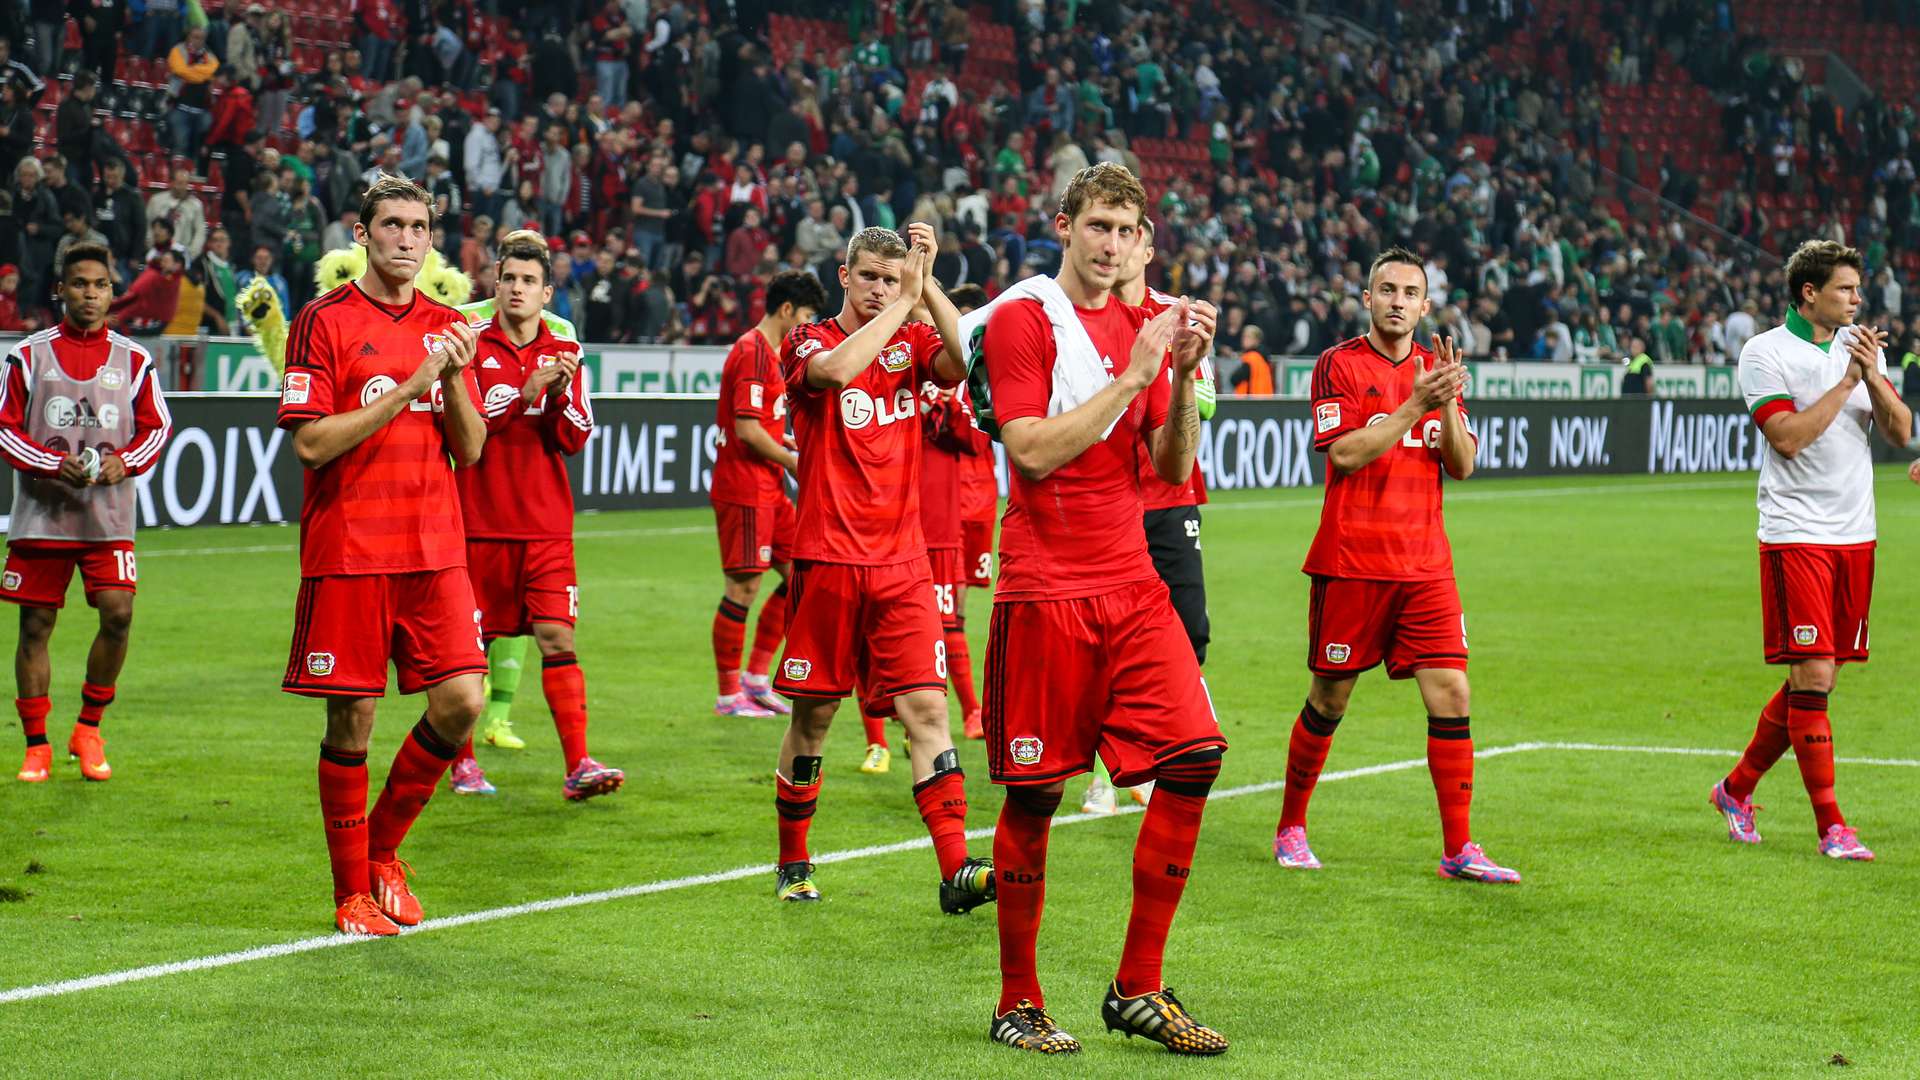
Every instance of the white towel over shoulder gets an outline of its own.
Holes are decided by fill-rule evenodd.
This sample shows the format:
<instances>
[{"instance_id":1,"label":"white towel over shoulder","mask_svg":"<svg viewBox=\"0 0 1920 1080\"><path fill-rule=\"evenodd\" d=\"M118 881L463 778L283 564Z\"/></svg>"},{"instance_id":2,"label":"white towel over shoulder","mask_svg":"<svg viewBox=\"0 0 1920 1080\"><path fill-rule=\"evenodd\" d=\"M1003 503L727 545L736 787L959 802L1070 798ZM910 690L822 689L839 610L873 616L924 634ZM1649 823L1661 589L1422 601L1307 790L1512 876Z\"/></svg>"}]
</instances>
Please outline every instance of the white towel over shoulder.
<instances>
[{"instance_id":1,"label":"white towel over shoulder","mask_svg":"<svg viewBox=\"0 0 1920 1080\"><path fill-rule=\"evenodd\" d=\"M1053 330L1056 352L1048 416L1060 415L1085 403L1113 381L1076 310L1055 279L1038 275L1014 284L988 304L962 316L959 326L962 341L967 343L966 356L969 369L980 360L980 343L987 319L996 307L1011 300L1028 299L1040 301ZM1102 433L1103 441L1118 423L1118 417Z\"/></svg>"}]
</instances>

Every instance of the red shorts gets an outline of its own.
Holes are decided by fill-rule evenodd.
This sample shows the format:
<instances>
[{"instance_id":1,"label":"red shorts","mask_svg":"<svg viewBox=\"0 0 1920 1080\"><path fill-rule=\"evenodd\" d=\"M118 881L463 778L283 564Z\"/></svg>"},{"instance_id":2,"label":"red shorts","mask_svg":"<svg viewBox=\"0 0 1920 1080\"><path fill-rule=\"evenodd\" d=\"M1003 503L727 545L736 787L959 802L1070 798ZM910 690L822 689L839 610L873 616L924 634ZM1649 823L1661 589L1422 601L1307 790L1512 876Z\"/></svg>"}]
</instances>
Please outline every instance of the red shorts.
<instances>
[{"instance_id":1,"label":"red shorts","mask_svg":"<svg viewBox=\"0 0 1920 1080\"><path fill-rule=\"evenodd\" d=\"M960 548L935 548L928 551L935 605L940 617L943 630L957 630L961 628L964 602L964 590L969 581Z\"/></svg>"},{"instance_id":2,"label":"red shorts","mask_svg":"<svg viewBox=\"0 0 1920 1080\"><path fill-rule=\"evenodd\" d=\"M763 573L776 564L788 562L796 516L794 504L783 493L769 504L758 506L720 502L713 503L717 526L722 567L725 573Z\"/></svg>"},{"instance_id":3,"label":"red shorts","mask_svg":"<svg viewBox=\"0 0 1920 1080\"><path fill-rule=\"evenodd\" d=\"M1186 631L1171 602L1166 585L1156 578L1092 597L1061 600L1018 600L996 602L990 622L983 711L990 778L1000 784L1045 784L1091 770L1096 751L1105 762L1117 785L1130 786L1152 778L1158 765L1182 754L1210 747L1226 747Z\"/></svg>"},{"instance_id":4,"label":"red shorts","mask_svg":"<svg viewBox=\"0 0 1920 1080\"><path fill-rule=\"evenodd\" d=\"M995 521L991 518L963 521L963 564L967 572L966 584L977 587L991 587L993 579L993 561Z\"/></svg>"},{"instance_id":5,"label":"red shorts","mask_svg":"<svg viewBox=\"0 0 1920 1080\"><path fill-rule=\"evenodd\" d=\"M0 599L27 607L62 609L76 566L80 572L88 602L95 606L94 595L105 590L136 592L137 569L132 541L106 541L78 546L44 546L31 540L9 545L4 570L0 575Z\"/></svg>"},{"instance_id":6,"label":"red shorts","mask_svg":"<svg viewBox=\"0 0 1920 1080\"><path fill-rule=\"evenodd\" d=\"M1762 545L1760 552L1764 651L1767 664L1787 664L1810 659L1830 659L1839 664L1868 661L1869 611L1874 575L1874 542L1857 545Z\"/></svg>"},{"instance_id":7,"label":"red shorts","mask_svg":"<svg viewBox=\"0 0 1920 1080\"><path fill-rule=\"evenodd\" d=\"M885 700L919 690L945 690L947 675L941 621L933 600L930 563L925 557L883 567L798 560L788 581L789 613L785 654L772 685L779 693L796 698L836 699L850 696L857 682L870 699Z\"/></svg>"},{"instance_id":8,"label":"red shorts","mask_svg":"<svg viewBox=\"0 0 1920 1080\"><path fill-rule=\"evenodd\" d=\"M384 695L389 659L397 670L400 693L413 694L463 674L486 674L488 667L480 637L480 618L464 566L433 571L303 578L297 600L294 634L282 689L292 693L320 697L376 697Z\"/></svg>"},{"instance_id":9,"label":"red shorts","mask_svg":"<svg viewBox=\"0 0 1920 1080\"><path fill-rule=\"evenodd\" d=\"M1313 673L1331 679L1349 679L1385 661L1391 679L1403 679L1424 668L1467 669L1468 651L1465 621L1455 582L1452 578L1411 582L1315 577L1310 590L1308 666Z\"/></svg>"},{"instance_id":10,"label":"red shorts","mask_svg":"<svg viewBox=\"0 0 1920 1080\"><path fill-rule=\"evenodd\" d=\"M531 633L533 621L574 625L578 614L578 589L572 540L472 540L467 541L468 574L481 617L482 636L488 640Z\"/></svg>"}]
</instances>

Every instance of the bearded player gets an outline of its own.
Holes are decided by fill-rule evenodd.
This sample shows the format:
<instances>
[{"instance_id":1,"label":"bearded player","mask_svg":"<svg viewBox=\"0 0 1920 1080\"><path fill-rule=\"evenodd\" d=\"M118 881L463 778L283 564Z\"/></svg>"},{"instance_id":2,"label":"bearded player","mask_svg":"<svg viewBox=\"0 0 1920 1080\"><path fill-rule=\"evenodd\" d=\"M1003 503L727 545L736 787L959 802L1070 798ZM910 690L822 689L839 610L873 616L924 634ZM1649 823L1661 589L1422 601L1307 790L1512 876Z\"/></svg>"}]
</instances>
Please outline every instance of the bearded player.
<instances>
[{"instance_id":1,"label":"bearded player","mask_svg":"<svg viewBox=\"0 0 1920 1080\"><path fill-rule=\"evenodd\" d=\"M994 898L991 862L967 855L964 777L950 736L945 689L948 673L940 618L933 601L919 502L923 438L917 398L924 382L952 388L966 375L957 337L957 312L931 279L933 229L914 222L905 241L892 230L871 227L853 236L840 275L844 306L833 319L799 327L784 341L782 359L799 449L799 499L787 649L773 687L793 700L793 711L776 766L780 851L776 894L782 901L818 900L807 843L821 782L821 749L838 705L859 684L875 700L890 701L910 740L914 793L939 861L941 910L958 915ZM906 321L923 298L936 326Z\"/></svg>"},{"instance_id":2,"label":"bearded player","mask_svg":"<svg viewBox=\"0 0 1920 1080\"><path fill-rule=\"evenodd\" d=\"M1864 260L1858 251L1831 241L1809 241L1795 250L1786 267L1792 303L1784 324L1747 341L1737 366L1743 395L1768 444L1757 479L1764 660L1788 668L1787 679L1768 702L1740 762L1710 793L1735 842L1759 843L1751 795L1761 778L1791 745L1812 807L1820 852L1833 859L1871 861L1874 857L1841 813L1835 792L1835 766L1828 703L1840 665L1868 661L1870 607L1877 531L1870 432L1875 427L1892 446L1904 445L1912 428L1912 413L1887 378L1883 333L1854 323L1860 307Z\"/></svg>"},{"instance_id":3,"label":"bearded player","mask_svg":"<svg viewBox=\"0 0 1920 1080\"><path fill-rule=\"evenodd\" d=\"M811 273L784 270L768 281L763 319L734 342L723 364L716 424L720 434L710 489L726 586L711 629L718 681L715 715L759 718L792 712L788 704L771 691L769 667L785 635L789 605L790 554L796 511L784 488L787 476L797 476L798 458L789 445L785 380L781 370L780 345L796 326L813 321L826 302L825 289ZM782 579L763 605L744 673L740 667L748 612L769 569Z\"/></svg>"},{"instance_id":4,"label":"bearded player","mask_svg":"<svg viewBox=\"0 0 1920 1080\"><path fill-rule=\"evenodd\" d=\"M1097 753L1121 785L1157 782L1133 855L1133 904L1117 973L1107 989L1100 1013L1108 1029L1146 1036L1183 1055L1225 1052L1227 1038L1193 1018L1162 982L1162 955L1190 870L1205 803L1227 749L1184 628L1149 555L1138 481L1141 455L1167 483L1184 483L1192 466L1200 427L1193 379L1211 344L1215 315L1211 305L1183 301L1154 317L1113 297L1112 290L1137 239L1148 198L1125 167L1105 162L1075 174L1053 221L1063 252L1062 268L1048 291L1069 302L1084 332L1057 332L1041 297L1004 300L988 316L982 347L994 412L1014 475L1001 531L1001 569L989 632L984 720L991 777L1007 791L993 846L998 878L1001 992L989 1036L1018 1049L1044 1053L1076 1052L1081 1046L1048 1015L1037 971L1036 946L1045 890L1048 831L1067 779L1090 770Z\"/></svg>"},{"instance_id":5,"label":"bearded player","mask_svg":"<svg viewBox=\"0 0 1920 1080\"><path fill-rule=\"evenodd\" d=\"M59 325L27 337L10 348L0 392L0 452L18 473L0 598L21 606L16 666L18 710L27 744L19 781L42 782L50 777L51 749L45 734L51 677L48 643L76 567L81 575L87 602L98 611L98 629L88 656L79 714L67 747L86 781L106 781L112 776L99 728L127 655L137 570L134 549L136 486L125 481L153 467L168 437L171 423L151 356L143 346L105 327L111 292L109 251L95 244L70 247L61 261L59 291L66 312Z\"/></svg>"},{"instance_id":6,"label":"bearded player","mask_svg":"<svg viewBox=\"0 0 1920 1080\"><path fill-rule=\"evenodd\" d=\"M1359 674L1385 662L1390 679L1414 678L1428 713L1427 757L1443 829L1440 877L1490 883L1517 883L1521 875L1492 861L1471 838L1470 817L1473 777L1465 625L1442 514L1442 475L1464 481L1473 471L1477 440L1467 425L1463 397L1468 375L1448 338L1431 351L1413 340L1414 330L1430 309L1422 260L1397 246L1381 253L1372 264L1364 300L1372 320L1368 334L1338 344L1318 358L1312 383L1315 449L1327 455L1328 473L1321 522L1303 569L1312 578L1309 617L1309 693L1291 735L1282 811L1273 850L1280 867L1317 870L1321 864L1308 845L1305 826L1308 803Z\"/></svg>"},{"instance_id":7,"label":"bearded player","mask_svg":"<svg viewBox=\"0 0 1920 1080\"><path fill-rule=\"evenodd\" d=\"M1141 456L1140 479L1144 529L1157 573L1166 584L1198 661L1204 667L1210 634L1201 551L1201 516L1198 507L1207 501L1203 472L1196 463L1185 483L1172 485L1159 478L1149 457ZM1137 245L1125 261L1113 294L1123 303L1143 308L1151 317L1178 303L1178 299L1147 286L1144 272L1153 259L1155 228L1150 218L1143 218ZM1117 813L1117 794L1103 763L1096 759L1095 776L1083 799L1082 811L1109 814ZM1194 381L1194 392L1201 420L1211 419L1216 403L1211 360L1203 358ZM1151 797L1152 781L1125 789L1134 802L1145 805Z\"/></svg>"},{"instance_id":8,"label":"bearded player","mask_svg":"<svg viewBox=\"0 0 1920 1080\"><path fill-rule=\"evenodd\" d=\"M510 714L521 678L527 641L523 636L495 638L488 643L489 674L486 683L488 698L480 737L495 747L514 750L524 749L527 743L512 730ZM498 296L489 296L457 307L472 326L494 318L498 302ZM570 320L543 309L540 318L552 335L563 341L578 342L579 336ZM502 246L518 240L545 242L538 230L520 229L509 233L500 240ZM479 783L485 784L483 774Z\"/></svg>"},{"instance_id":9,"label":"bearded player","mask_svg":"<svg viewBox=\"0 0 1920 1080\"><path fill-rule=\"evenodd\" d=\"M278 424L288 430L305 474L301 539L301 584L284 690L325 700L326 728L318 761L320 797L333 876L337 926L344 934L391 935L424 917L397 850L482 713L485 663L453 468L478 462L487 433L472 369L475 336L460 313L415 290L414 280L430 247L431 205L427 192L402 176L379 178L364 194L353 237L368 250L367 272L306 305L291 324ZM402 743L377 802L368 812L366 757L390 659L402 694L426 693L426 712Z\"/></svg>"},{"instance_id":10,"label":"bearded player","mask_svg":"<svg viewBox=\"0 0 1920 1080\"><path fill-rule=\"evenodd\" d=\"M541 654L543 687L563 752L563 797L576 802L619 790L624 772L598 763L588 752L586 683L575 653L574 632L579 610L579 589L573 549L574 508L565 459L580 452L593 432L593 415L584 381L579 375L579 343L556 335L542 314L553 293L548 246L536 236L516 234L502 243L497 264L497 314L476 326L475 369L487 427L486 451L479 463L455 473L465 526L467 567L480 611L483 642L532 633ZM470 740L451 770L456 792L490 794L494 791L473 757Z\"/></svg>"}]
</instances>

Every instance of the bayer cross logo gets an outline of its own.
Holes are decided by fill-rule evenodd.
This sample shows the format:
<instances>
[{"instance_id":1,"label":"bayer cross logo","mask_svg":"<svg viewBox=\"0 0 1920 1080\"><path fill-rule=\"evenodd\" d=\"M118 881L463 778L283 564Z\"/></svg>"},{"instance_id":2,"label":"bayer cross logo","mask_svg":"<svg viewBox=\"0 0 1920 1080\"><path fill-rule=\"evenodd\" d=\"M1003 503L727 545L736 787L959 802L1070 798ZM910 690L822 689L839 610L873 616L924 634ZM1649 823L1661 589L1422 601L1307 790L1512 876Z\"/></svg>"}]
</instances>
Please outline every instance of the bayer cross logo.
<instances>
[{"instance_id":1,"label":"bayer cross logo","mask_svg":"<svg viewBox=\"0 0 1920 1080\"><path fill-rule=\"evenodd\" d=\"M800 658L789 658L784 661L782 669L784 677L789 680L797 682L804 682L809 676L811 672L811 660Z\"/></svg>"},{"instance_id":2,"label":"bayer cross logo","mask_svg":"<svg viewBox=\"0 0 1920 1080\"><path fill-rule=\"evenodd\" d=\"M1796 645L1803 647L1810 647L1816 644L1818 640L1818 632L1816 627L1812 625L1798 625L1793 628L1793 638Z\"/></svg>"},{"instance_id":3,"label":"bayer cross logo","mask_svg":"<svg viewBox=\"0 0 1920 1080\"><path fill-rule=\"evenodd\" d=\"M1325 652L1328 662L1335 664L1341 664L1346 662L1351 654L1350 646L1342 643L1328 643L1325 648Z\"/></svg>"},{"instance_id":4,"label":"bayer cross logo","mask_svg":"<svg viewBox=\"0 0 1920 1080\"><path fill-rule=\"evenodd\" d=\"M309 652L305 658L306 668L309 675L320 678L328 677L333 673L336 663L335 656L330 652Z\"/></svg>"},{"instance_id":5,"label":"bayer cross logo","mask_svg":"<svg viewBox=\"0 0 1920 1080\"><path fill-rule=\"evenodd\" d=\"M1040 763L1043 753L1043 742L1037 737L1019 737L1011 740L1009 750L1013 762L1020 765L1032 765Z\"/></svg>"}]
</instances>

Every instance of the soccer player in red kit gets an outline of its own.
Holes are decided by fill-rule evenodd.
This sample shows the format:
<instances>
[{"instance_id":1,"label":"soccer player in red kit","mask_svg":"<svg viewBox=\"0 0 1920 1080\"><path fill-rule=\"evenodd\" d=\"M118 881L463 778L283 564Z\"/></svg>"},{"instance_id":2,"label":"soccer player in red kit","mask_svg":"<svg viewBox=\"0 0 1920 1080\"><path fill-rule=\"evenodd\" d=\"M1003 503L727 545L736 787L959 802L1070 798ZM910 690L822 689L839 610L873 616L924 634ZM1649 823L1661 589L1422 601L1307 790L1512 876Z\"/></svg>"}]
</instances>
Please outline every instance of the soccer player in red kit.
<instances>
[{"instance_id":1,"label":"soccer player in red kit","mask_svg":"<svg viewBox=\"0 0 1920 1080\"><path fill-rule=\"evenodd\" d=\"M60 324L17 342L7 353L7 367L0 385L0 453L18 473L0 598L21 606L16 705L27 741L18 780L39 783L50 777L51 751L45 733L51 677L48 643L75 569L80 570L88 603L98 610L99 628L89 653L79 715L67 747L86 780L105 781L112 776L98 729L127 655L136 579L134 544L136 487L124 481L153 467L170 432L170 420L152 358L144 347L104 326L112 293L107 248L83 243L68 249L61 263L59 290L66 312Z\"/></svg>"},{"instance_id":2,"label":"soccer player in red kit","mask_svg":"<svg viewBox=\"0 0 1920 1080\"><path fill-rule=\"evenodd\" d=\"M979 706L965 631L965 593L970 575L964 563L964 532L961 514L963 473L975 452L974 436L978 434L968 409L964 392L929 382L922 386L922 419L926 439L921 472L921 518L932 575L933 595L942 620L949 676L960 704L964 730L980 725Z\"/></svg>"},{"instance_id":3,"label":"soccer player in red kit","mask_svg":"<svg viewBox=\"0 0 1920 1080\"><path fill-rule=\"evenodd\" d=\"M403 177L387 176L368 187L353 234L367 250L367 272L302 307L290 327L278 424L292 431L293 451L306 470L302 511L300 587L284 690L325 700L326 733L320 747L319 788L334 883L337 927L345 934L390 935L424 917L396 851L481 714L486 663L466 561L465 538L453 468L478 462L487 432L471 367L475 337L459 312L416 291L413 281L430 246L431 202L425 190ZM367 811L367 755L378 698L384 694L389 659L395 664L401 694L427 693L426 711L398 750L377 803Z\"/></svg>"},{"instance_id":4,"label":"soccer player in red kit","mask_svg":"<svg viewBox=\"0 0 1920 1080\"><path fill-rule=\"evenodd\" d=\"M993 581L993 544L998 504L998 486L992 440L980 430L973 416L970 395L962 391L956 395L968 421L960 433L971 449L959 458L961 498L962 564L966 587L991 589ZM962 696L964 736L969 739L984 739L980 708L967 706L968 700L978 700L972 688L970 651L964 658L955 653L956 640L949 640L949 667L957 672L963 659L968 674L964 688L956 674L955 689ZM984 305L989 301L982 286L969 284L957 287L949 296L962 316ZM969 649L965 635L965 592L956 597L959 648Z\"/></svg>"},{"instance_id":5,"label":"soccer player in red kit","mask_svg":"<svg viewBox=\"0 0 1920 1080\"><path fill-rule=\"evenodd\" d=\"M1192 379L1210 344L1216 315L1210 305L1184 301L1153 318L1111 296L1123 262L1139 240L1147 195L1130 170L1104 162L1078 172L1067 187L1053 223L1064 254L1056 284L1086 332L1060 335L1039 299L1013 299L991 312L981 351L1006 452L1014 473L1001 531L1001 570L989 632L984 720L991 777L1007 790L993 845L999 893L1001 992L989 1036L1016 1048L1043 1053L1075 1052L1080 1044L1047 1014L1037 971L1036 946L1045 888L1047 838L1067 778L1089 771L1097 752L1122 786L1156 780L1133 856L1133 904L1117 974L1107 989L1101 1012L1107 1028L1156 1040L1178 1054L1218 1054L1229 1042L1186 1011L1160 978L1166 940L1187 879L1207 797L1226 749L1196 659L1148 552L1140 499L1138 457L1150 455L1161 480L1180 483L1192 467L1200 427Z\"/></svg>"},{"instance_id":6,"label":"soccer player in red kit","mask_svg":"<svg viewBox=\"0 0 1920 1080\"><path fill-rule=\"evenodd\" d=\"M542 656L542 684L563 752L563 796L572 802L612 793L623 784L624 772L598 763L587 751L587 687L574 650L574 629L579 610L579 589L573 550L574 509L565 458L581 452L593 430L593 416L584 381L579 378L579 343L555 336L541 315L552 294L549 248L538 237L514 236L503 242L496 265L497 299L495 316L478 324L474 363L487 431L486 450L479 463L454 473L466 532L466 565L480 613L482 643L532 633ZM469 739L453 767L456 782L480 773ZM482 790L493 790L479 774Z\"/></svg>"},{"instance_id":7,"label":"soccer player in red kit","mask_svg":"<svg viewBox=\"0 0 1920 1080\"><path fill-rule=\"evenodd\" d=\"M1327 480L1321 522L1303 569L1312 578L1309 614L1310 692L1292 730L1281 815L1273 851L1279 865L1300 870L1321 867L1305 838L1306 808L1359 674L1384 662L1390 679L1415 678L1428 714L1427 757L1444 833L1441 877L1492 883L1518 883L1520 874L1493 862L1471 838L1469 819L1473 777L1465 624L1442 515L1442 474L1462 481L1472 474L1477 441L1467 425L1462 399L1468 376L1449 339L1441 338L1433 351L1413 341L1414 330L1430 309L1423 262L1397 246L1374 259L1364 297L1371 319L1369 334L1340 343L1318 358L1312 383L1315 449L1328 454Z\"/></svg>"},{"instance_id":8,"label":"soccer player in red kit","mask_svg":"<svg viewBox=\"0 0 1920 1080\"><path fill-rule=\"evenodd\" d=\"M780 849L776 896L789 902L818 900L806 838L821 784L821 748L840 700L860 685L872 700L891 702L909 737L916 798L940 864L940 907L956 915L994 898L991 862L967 855L964 778L949 732L945 690L948 674L940 618L935 608L919 506L922 447L919 389L927 381L952 388L965 376L965 363L956 342L958 314L931 277L933 229L913 222L906 243L892 230L871 227L853 236L840 275L846 298L835 318L796 328L783 343L782 358L799 452L800 491L787 648L773 687L795 701L776 767ZM923 299L938 328L905 321Z\"/></svg>"},{"instance_id":9,"label":"soccer player in red kit","mask_svg":"<svg viewBox=\"0 0 1920 1080\"><path fill-rule=\"evenodd\" d=\"M759 717L790 713L790 707L771 690L769 668L785 634L788 617L790 553L796 511L784 488L785 477L797 474L797 457L788 445L786 387L779 354L781 341L798 325L812 321L826 302L825 289L811 273L784 270L768 281L763 318L736 341L724 360L716 424L721 434L710 485L726 587L713 623L712 638L719 683L715 715ZM771 568L782 579L762 608L744 674L740 665L748 614L763 576Z\"/></svg>"}]
</instances>

